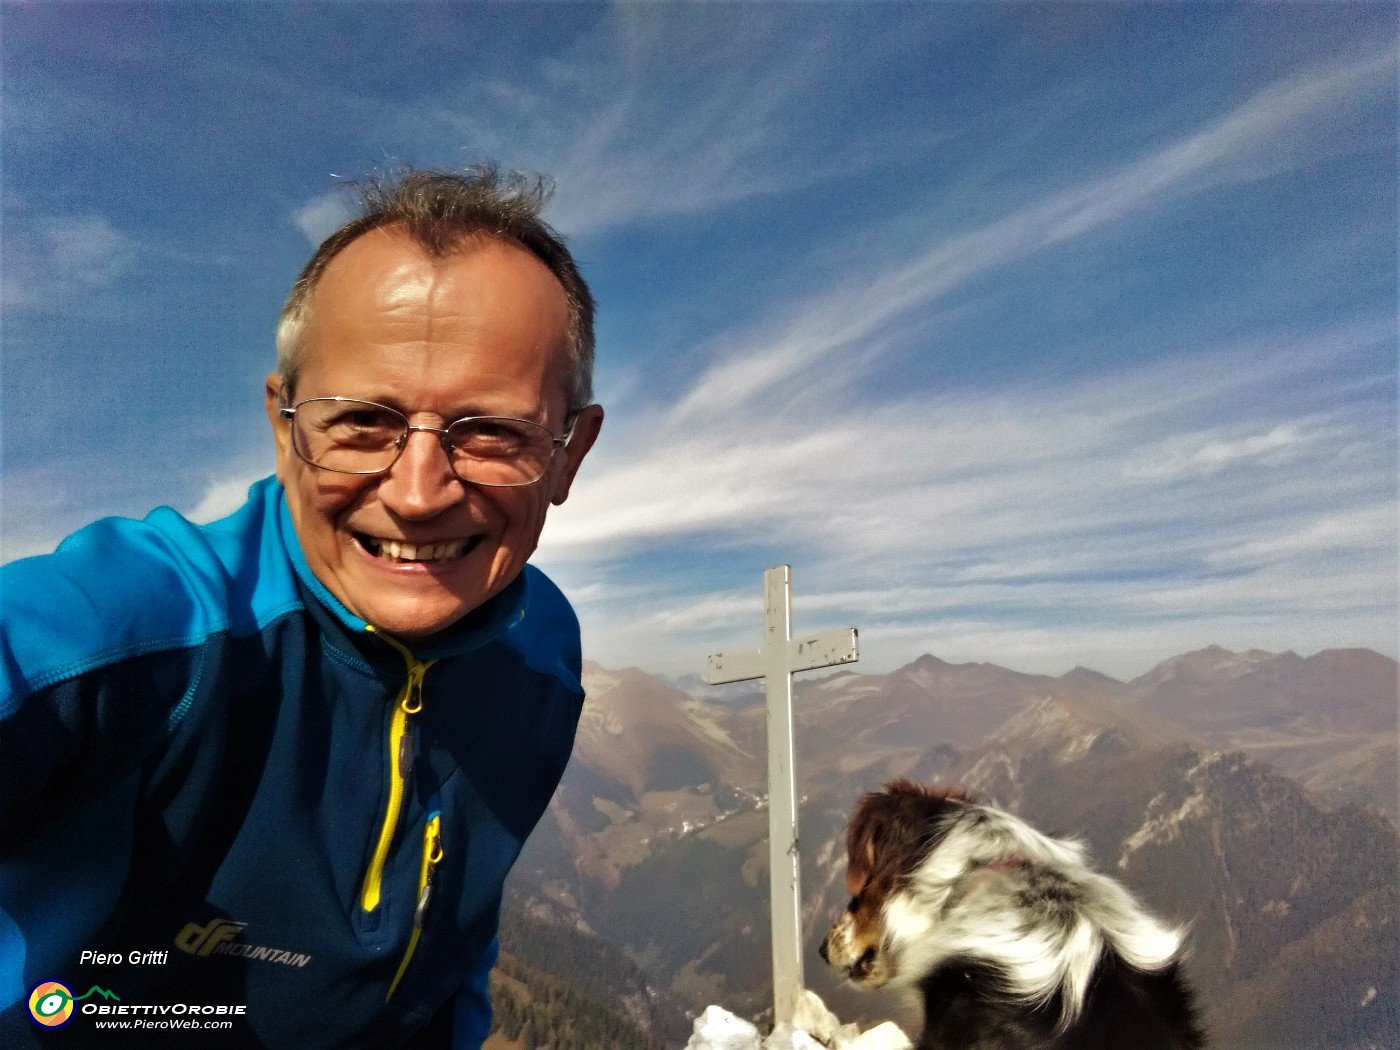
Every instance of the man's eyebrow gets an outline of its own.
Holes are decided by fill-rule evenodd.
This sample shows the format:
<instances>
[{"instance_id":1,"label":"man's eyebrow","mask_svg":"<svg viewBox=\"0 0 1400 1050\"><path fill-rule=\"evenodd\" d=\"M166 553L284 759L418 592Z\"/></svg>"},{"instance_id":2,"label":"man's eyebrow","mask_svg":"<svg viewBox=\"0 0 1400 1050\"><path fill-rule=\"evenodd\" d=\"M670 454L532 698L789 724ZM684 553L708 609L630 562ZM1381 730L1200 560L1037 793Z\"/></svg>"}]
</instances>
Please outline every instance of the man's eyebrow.
<instances>
[{"instance_id":1,"label":"man's eyebrow","mask_svg":"<svg viewBox=\"0 0 1400 1050\"><path fill-rule=\"evenodd\" d=\"M347 400L364 402L395 410L406 416L411 415L411 410L398 399L392 396L382 396L369 393L356 392L352 393L329 395Z\"/></svg>"},{"instance_id":2,"label":"man's eyebrow","mask_svg":"<svg viewBox=\"0 0 1400 1050\"><path fill-rule=\"evenodd\" d=\"M448 425L462 419L481 417L499 417L523 419L542 424L547 412L543 406L533 406L530 410L520 411L500 406L489 406L479 402L469 401L455 405L449 412L433 413L439 415L443 425ZM367 397L363 399L395 409L405 416L412 417L415 413L430 411L419 407L406 404L399 398L387 396L385 397Z\"/></svg>"},{"instance_id":3,"label":"man's eyebrow","mask_svg":"<svg viewBox=\"0 0 1400 1050\"><path fill-rule=\"evenodd\" d=\"M534 422L539 422L544 415L544 411L519 412L497 408L473 407L459 408L451 414L444 417L448 422L454 422L460 419L487 416L525 419Z\"/></svg>"}]
</instances>

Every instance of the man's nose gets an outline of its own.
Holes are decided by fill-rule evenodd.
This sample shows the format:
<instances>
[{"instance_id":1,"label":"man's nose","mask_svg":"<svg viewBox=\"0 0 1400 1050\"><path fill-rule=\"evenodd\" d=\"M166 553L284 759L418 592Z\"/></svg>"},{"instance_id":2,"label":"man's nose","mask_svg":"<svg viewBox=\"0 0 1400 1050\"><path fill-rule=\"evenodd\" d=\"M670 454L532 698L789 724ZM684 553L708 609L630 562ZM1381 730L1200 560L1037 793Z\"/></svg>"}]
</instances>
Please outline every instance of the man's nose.
<instances>
[{"instance_id":1,"label":"man's nose","mask_svg":"<svg viewBox=\"0 0 1400 1050\"><path fill-rule=\"evenodd\" d=\"M423 519L430 518L461 502L465 497L464 485L453 472L440 435L425 431L409 431L402 454L379 483L379 499L392 511L405 519Z\"/></svg>"}]
</instances>

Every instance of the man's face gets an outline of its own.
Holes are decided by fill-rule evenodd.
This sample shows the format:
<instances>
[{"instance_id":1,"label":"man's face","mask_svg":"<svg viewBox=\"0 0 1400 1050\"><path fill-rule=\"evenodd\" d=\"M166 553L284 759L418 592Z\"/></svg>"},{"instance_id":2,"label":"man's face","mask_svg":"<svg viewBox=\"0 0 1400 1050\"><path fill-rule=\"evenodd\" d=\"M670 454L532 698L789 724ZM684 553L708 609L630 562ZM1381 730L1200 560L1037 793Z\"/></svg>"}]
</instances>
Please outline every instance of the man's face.
<instances>
[{"instance_id":1,"label":"man's face","mask_svg":"<svg viewBox=\"0 0 1400 1050\"><path fill-rule=\"evenodd\" d=\"M569 311L564 290L547 268L526 250L491 238L471 242L458 254L433 260L399 230L387 226L356 239L329 264L312 296L294 399L345 396L397 408L415 424L443 427L468 415L501 415L536 421L561 435L567 414ZM437 435L414 431L393 468L379 475L349 475L322 470L300 460L292 446L289 423L276 416L282 380L274 373L267 381L267 409L276 437L278 469L298 537L312 572L353 614L406 640L422 639L443 630L499 592L515 578L536 547L549 503L563 503L575 473L602 425L602 410L594 405L577 416L571 444L555 452L542 479L521 488L493 488L462 482L453 473ZM403 560L387 554L385 540L411 544L422 554L446 551L453 556L429 560Z\"/></svg>"}]
</instances>

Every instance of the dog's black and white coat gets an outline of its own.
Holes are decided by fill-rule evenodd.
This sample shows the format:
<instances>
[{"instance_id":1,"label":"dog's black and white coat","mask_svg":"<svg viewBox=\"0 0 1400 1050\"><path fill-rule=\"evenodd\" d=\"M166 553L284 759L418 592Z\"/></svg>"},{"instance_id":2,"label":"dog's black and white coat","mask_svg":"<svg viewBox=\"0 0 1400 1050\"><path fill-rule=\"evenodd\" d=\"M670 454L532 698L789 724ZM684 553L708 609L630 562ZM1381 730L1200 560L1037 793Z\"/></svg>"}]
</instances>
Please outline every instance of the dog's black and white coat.
<instances>
[{"instance_id":1,"label":"dog's black and white coat","mask_svg":"<svg viewBox=\"0 0 1400 1050\"><path fill-rule=\"evenodd\" d=\"M860 987L900 986L916 993L924 1006L924 1027L918 1050L1191 1050L1205 1046L1189 989L1179 971L1183 934L1156 921L1121 884L1091 869L1080 843L1048 837L1014 816L974 802L959 791L933 790L908 781L895 781L861 799L847 830L849 905L821 945L821 956Z\"/></svg>"}]
</instances>

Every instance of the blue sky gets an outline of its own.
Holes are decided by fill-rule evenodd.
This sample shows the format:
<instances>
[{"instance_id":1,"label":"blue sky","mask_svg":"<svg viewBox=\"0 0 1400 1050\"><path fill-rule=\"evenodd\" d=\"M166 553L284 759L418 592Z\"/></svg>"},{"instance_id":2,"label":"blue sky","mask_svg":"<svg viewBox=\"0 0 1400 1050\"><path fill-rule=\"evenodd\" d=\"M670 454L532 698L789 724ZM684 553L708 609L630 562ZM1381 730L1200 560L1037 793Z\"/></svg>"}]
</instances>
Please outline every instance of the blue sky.
<instances>
[{"instance_id":1,"label":"blue sky","mask_svg":"<svg viewBox=\"0 0 1400 1050\"><path fill-rule=\"evenodd\" d=\"M400 163L453 167L484 159L556 178L551 220L568 237L600 302L598 391L608 423L569 503L554 512L537 559L576 601L590 658L675 674L700 671L709 652L759 641L763 568L793 564L795 631L860 626L864 671L887 671L924 653L1056 674L1079 664L1128 678L1166 657L1207 644L1299 652L1358 645L1397 652L1396 237L1397 13L1389 4L111 4L3 4L3 557L40 553L90 519L168 504L203 521L231 510L273 460L260 395L282 297L315 243L345 212L340 180Z\"/></svg>"}]
</instances>

